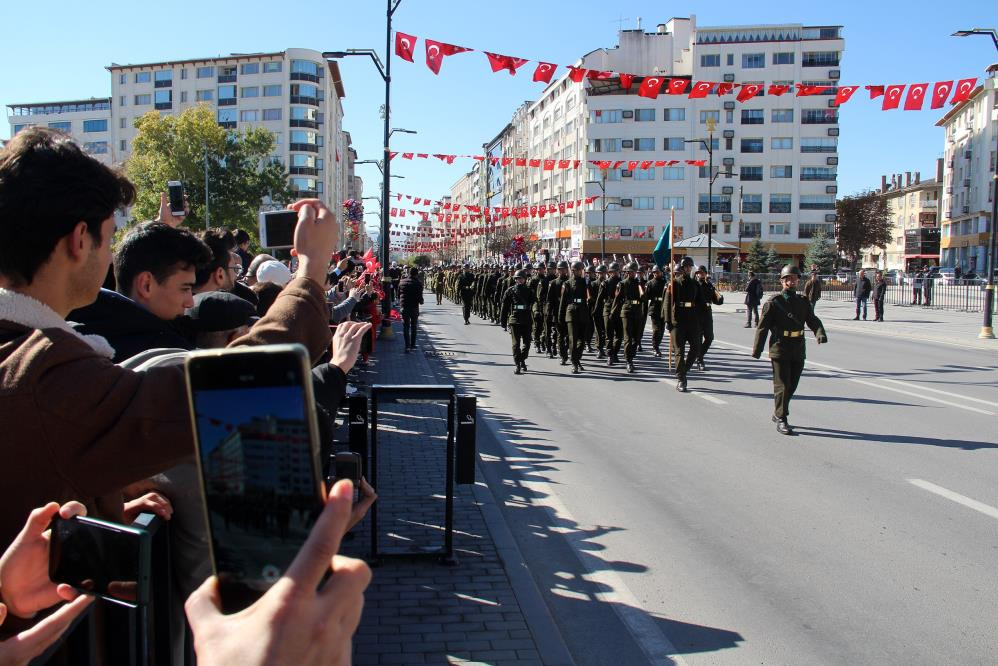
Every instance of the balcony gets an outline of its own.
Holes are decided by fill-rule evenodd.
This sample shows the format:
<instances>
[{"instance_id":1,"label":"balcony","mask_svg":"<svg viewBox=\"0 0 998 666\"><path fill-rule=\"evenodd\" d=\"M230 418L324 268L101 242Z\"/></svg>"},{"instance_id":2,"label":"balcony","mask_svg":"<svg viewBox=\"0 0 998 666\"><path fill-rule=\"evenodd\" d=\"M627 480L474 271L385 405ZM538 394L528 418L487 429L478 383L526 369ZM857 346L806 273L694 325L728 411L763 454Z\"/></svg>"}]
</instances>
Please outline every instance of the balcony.
<instances>
[{"instance_id":1,"label":"balcony","mask_svg":"<svg viewBox=\"0 0 998 666\"><path fill-rule=\"evenodd\" d=\"M803 57L801 65L803 67L839 67L839 58L830 59L832 58L813 58Z\"/></svg>"},{"instance_id":2,"label":"balcony","mask_svg":"<svg viewBox=\"0 0 998 666\"><path fill-rule=\"evenodd\" d=\"M802 202L798 205L800 210L835 210L836 206L834 202L820 203L822 202Z\"/></svg>"},{"instance_id":3,"label":"balcony","mask_svg":"<svg viewBox=\"0 0 998 666\"><path fill-rule=\"evenodd\" d=\"M801 122L802 125L816 124L837 124L839 121L837 114L831 113L826 113L818 115L806 115L802 117Z\"/></svg>"},{"instance_id":4,"label":"balcony","mask_svg":"<svg viewBox=\"0 0 998 666\"><path fill-rule=\"evenodd\" d=\"M318 83L320 80L319 76L312 74L301 72L292 72L290 75L290 80L295 81L306 81L314 83Z\"/></svg>"},{"instance_id":5,"label":"balcony","mask_svg":"<svg viewBox=\"0 0 998 666\"><path fill-rule=\"evenodd\" d=\"M217 106L233 106L237 104L237 98L220 98L217 102Z\"/></svg>"},{"instance_id":6,"label":"balcony","mask_svg":"<svg viewBox=\"0 0 998 666\"><path fill-rule=\"evenodd\" d=\"M296 194L298 198L317 198L319 193L315 190L296 190Z\"/></svg>"},{"instance_id":7,"label":"balcony","mask_svg":"<svg viewBox=\"0 0 998 666\"><path fill-rule=\"evenodd\" d=\"M834 181L838 178L836 174L824 174L820 173L814 174L810 174L802 173L800 177L800 181Z\"/></svg>"},{"instance_id":8,"label":"balcony","mask_svg":"<svg viewBox=\"0 0 998 666\"><path fill-rule=\"evenodd\" d=\"M318 121L314 120L298 119L291 119L289 127L301 127L305 128L318 129L319 125Z\"/></svg>"},{"instance_id":9,"label":"balcony","mask_svg":"<svg viewBox=\"0 0 998 666\"><path fill-rule=\"evenodd\" d=\"M791 213L792 204L788 202L771 202L769 205L769 213Z\"/></svg>"},{"instance_id":10,"label":"balcony","mask_svg":"<svg viewBox=\"0 0 998 666\"><path fill-rule=\"evenodd\" d=\"M762 214L762 206L761 202L743 202L741 208L742 214Z\"/></svg>"},{"instance_id":11,"label":"balcony","mask_svg":"<svg viewBox=\"0 0 998 666\"><path fill-rule=\"evenodd\" d=\"M172 109L172 102L156 102L153 107L157 110L167 110Z\"/></svg>"},{"instance_id":12,"label":"balcony","mask_svg":"<svg viewBox=\"0 0 998 666\"><path fill-rule=\"evenodd\" d=\"M291 175L295 175L318 176L318 169L314 167L294 166L289 168L289 172Z\"/></svg>"},{"instance_id":13,"label":"balcony","mask_svg":"<svg viewBox=\"0 0 998 666\"><path fill-rule=\"evenodd\" d=\"M318 99L314 97L307 97L294 95L290 95L290 104L305 104L318 107L319 105Z\"/></svg>"},{"instance_id":14,"label":"balcony","mask_svg":"<svg viewBox=\"0 0 998 666\"><path fill-rule=\"evenodd\" d=\"M318 153L319 149L316 144L300 143L292 143L288 146L291 151L306 152Z\"/></svg>"},{"instance_id":15,"label":"balcony","mask_svg":"<svg viewBox=\"0 0 998 666\"><path fill-rule=\"evenodd\" d=\"M235 83L237 80L237 74L226 74L224 75L220 74L217 78L217 83Z\"/></svg>"},{"instance_id":16,"label":"balcony","mask_svg":"<svg viewBox=\"0 0 998 666\"><path fill-rule=\"evenodd\" d=\"M731 213L731 206L730 202L725 202L719 201L714 203L712 213ZM698 213L708 213L708 205L706 201L702 202L698 202Z\"/></svg>"},{"instance_id":17,"label":"balcony","mask_svg":"<svg viewBox=\"0 0 998 666\"><path fill-rule=\"evenodd\" d=\"M165 88L172 87L172 79L165 80L159 80L155 81L154 86L156 88Z\"/></svg>"},{"instance_id":18,"label":"balcony","mask_svg":"<svg viewBox=\"0 0 998 666\"><path fill-rule=\"evenodd\" d=\"M936 209L938 202L937 200L924 199L919 201L919 206L924 209L929 209L927 208Z\"/></svg>"},{"instance_id":19,"label":"balcony","mask_svg":"<svg viewBox=\"0 0 998 666\"><path fill-rule=\"evenodd\" d=\"M218 124L221 127L227 129L236 129L237 125L237 121L219 121Z\"/></svg>"}]
</instances>

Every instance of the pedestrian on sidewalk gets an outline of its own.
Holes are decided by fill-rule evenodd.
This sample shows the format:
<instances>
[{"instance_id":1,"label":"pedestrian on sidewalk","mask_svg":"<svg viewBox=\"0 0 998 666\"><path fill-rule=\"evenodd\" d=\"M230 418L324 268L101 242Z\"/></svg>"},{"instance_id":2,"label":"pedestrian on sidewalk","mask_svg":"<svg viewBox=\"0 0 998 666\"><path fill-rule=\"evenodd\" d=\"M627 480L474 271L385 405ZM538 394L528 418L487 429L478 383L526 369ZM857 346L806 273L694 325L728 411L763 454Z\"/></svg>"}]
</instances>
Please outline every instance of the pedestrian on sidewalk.
<instances>
[{"instance_id":1,"label":"pedestrian on sidewalk","mask_svg":"<svg viewBox=\"0 0 998 666\"><path fill-rule=\"evenodd\" d=\"M922 297L923 295L923 307L931 307L932 294L934 283L934 277L931 272L926 271L922 284L923 290Z\"/></svg>"},{"instance_id":2,"label":"pedestrian on sidewalk","mask_svg":"<svg viewBox=\"0 0 998 666\"><path fill-rule=\"evenodd\" d=\"M399 281L399 297L402 311L403 329L403 334L405 345L405 353L415 349L415 344L419 311L419 306L424 303L423 294L424 288L418 268L411 266L406 277Z\"/></svg>"},{"instance_id":3,"label":"pedestrian on sidewalk","mask_svg":"<svg viewBox=\"0 0 998 666\"><path fill-rule=\"evenodd\" d=\"M804 289L804 296L808 299L814 311L817 302L821 296L823 284L819 274L819 270L817 264L812 264L810 277L805 284Z\"/></svg>"},{"instance_id":4,"label":"pedestrian on sidewalk","mask_svg":"<svg viewBox=\"0 0 998 666\"><path fill-rule=\"evenodd\" d=\"M867 309L868 301L872 288L870 281L865 275L865 271L861 270L858 275L858 277L854 291L854 296L856 300L856 314L853 320L859 320L862 309L862 320L867 320Z\"/></svg>"},{"instance_id":5,"label":"pedestrian on sidewalk","mask_svg":"<svg viewBox=\"0 0 998 666\"><path fill-rule=\"evenodd\" d=\"M919 270L913 274L912 283L912 300L911 305L921 304L922 300L922 285L924 278L924 271Z\"/></svg>"},{"instance_id":6,"label":"pedestrian on sidewalk","mask_svg":"<svg viewBox=\"0 0 998 666\"><path fill-rule=\"evenodd\" d=\"M757 325L759 321L759 306L761 303L764 291L761 281L752 270L748 272L749 281L746 287L746 294L744 302L747 307L748 319L745 328L752 328L752 316L755 315L755 321Z\"/></svg>"},{"instance_id":7,"label":"pedestrian on sidewalk","mask_svg":"<svg viewBox=\"0 0 998 666\"><path fill-rule=\"evenodd\" d=\"M887 284L882 271L877 271L875 278L875 284L873 288L873 296L875 312L875 321L884 322L884 311L885 299L887 288Z\"/></svg>"}]
</instances>

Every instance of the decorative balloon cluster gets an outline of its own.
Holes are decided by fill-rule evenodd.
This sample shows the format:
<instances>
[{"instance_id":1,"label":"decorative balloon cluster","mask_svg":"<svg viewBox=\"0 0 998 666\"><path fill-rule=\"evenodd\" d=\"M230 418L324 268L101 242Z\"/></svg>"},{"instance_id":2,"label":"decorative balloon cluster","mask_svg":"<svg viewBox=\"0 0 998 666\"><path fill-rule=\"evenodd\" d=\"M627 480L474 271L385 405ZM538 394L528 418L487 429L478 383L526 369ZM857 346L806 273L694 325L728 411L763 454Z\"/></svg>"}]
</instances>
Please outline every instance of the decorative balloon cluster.
<instances>
[{"instance_id":1,"label":"decorative balloon cluster","mask_svg":"<svg viewBox=\"0 0 998 666\"><path fill-rule=\"evenodd\" d=\"M364 213L362 202L354 199L348 199L343 202L344 215L349 231L350 241L357 242L360 238L360 223L362 222Z\"/></svg>"}]
</instances>

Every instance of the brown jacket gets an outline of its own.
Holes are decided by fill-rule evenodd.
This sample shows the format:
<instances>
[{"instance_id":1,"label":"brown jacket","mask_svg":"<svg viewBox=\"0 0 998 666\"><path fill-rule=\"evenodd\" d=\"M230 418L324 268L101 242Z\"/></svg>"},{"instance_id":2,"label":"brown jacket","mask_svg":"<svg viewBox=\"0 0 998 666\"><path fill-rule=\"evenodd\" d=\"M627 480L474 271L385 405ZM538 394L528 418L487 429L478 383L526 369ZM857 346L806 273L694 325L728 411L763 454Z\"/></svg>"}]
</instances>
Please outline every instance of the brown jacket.
<instances>
[{"instance_id":1,"label":"brown jacket","mask_svg":"<svg viewBox=\"0 0 998 666\"><path fill-rule=\"evenodd\" d=\"M112 364L105 340L74 333L56 313L35 300L0 289L0 461L0 482L3 504L0 514L0 549L6 548L24 524L31 509L53 501L82 500L89 513L113 520L122 520L122 487L168 469L193 452L193 439L183 371L177 367L161 367L140 374ZM269 311L246 335L233 342L233 346L296 342L304 343L315 361L330 344L327 309L321 286L305 277L289 282Z\"/></svg>"}]
</instances>

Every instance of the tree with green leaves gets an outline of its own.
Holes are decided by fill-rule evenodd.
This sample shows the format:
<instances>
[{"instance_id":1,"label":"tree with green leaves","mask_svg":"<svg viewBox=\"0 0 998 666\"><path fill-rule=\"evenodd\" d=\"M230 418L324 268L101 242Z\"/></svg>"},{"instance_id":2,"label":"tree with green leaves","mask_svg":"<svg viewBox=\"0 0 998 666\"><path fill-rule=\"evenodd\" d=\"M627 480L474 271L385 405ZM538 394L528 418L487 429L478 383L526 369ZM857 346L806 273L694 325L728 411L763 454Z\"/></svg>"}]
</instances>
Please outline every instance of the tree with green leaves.
<instances>
[{"instance_id":1,"label":"tree with green leaves","mask_svg":"<svg viewBox=\"0 0 998 666\"><path fill-rule=\"evenodd\" d=\"M214 110L207 104L187 109L178 115L161 116L156 112L149 112L134 121L138 132L133 142L133 151L126 164L126 172L139 191L131 214L138 220L153 219L158 213L161 194L170 180L183 181L190 208L184 224L193 229L205 228L205 170L207 161L208 201L208 223L214 227L242 228L256 239L258 213L265 200L280 206L294 200L294 192L289 185L287 172L282 165L271 158L276 144L273 133L263 128L252 128L236 132L224 129L217 122Z\"/></svg>"},{"instance_id":2,"label":"tree with green leaves","mask_svg":"<svg viewBox=\"0 0 998 666\"><path fill-rule=\"evenodd\" d=\"M774 246L770 244L766 257L766 263L769 270L776 273L782 266L783 262L782 262L779 254Z\"/></svg>"},{"instance_id":3,"label":"tree with green leaves","mask_svg":"<svg viewBox=\"0 0 998 666\"><path fill-rule=\"evenodd\" d=\"M766 250L763 244L759 238L755 238L749 248L745 264L748 270L758 273L763 273L768 272L768 259Z\"/></svg>"},{"instance_id":4,"label":"tree with green leaves","mask_svg":"<svg viewBox=\"0 0 998 666\"><path fill-rule=\"evenodd\" d=\"M836 236L839 249L848 257L854 267L862 255L862 249L866 247L877 247L884 248L891 241L893 224L890 214L890 209L886 199L871 191L852 196L844 197L836 202Z\"/></svg>"},{"instance_id":5,"label":"tree with green leaves","mask_svg":"<svg viewBox=\"0 0 998 666\"><path fill-rule=\"evenodd\" d=\"M813 265L817 265L820 274L831 274L835 269L835 265L837 258L837 253L824 231L818 230L813 234L811 242L806 250L805 259L805 265L808 270Z\"/></svg>"}]
</instances>

